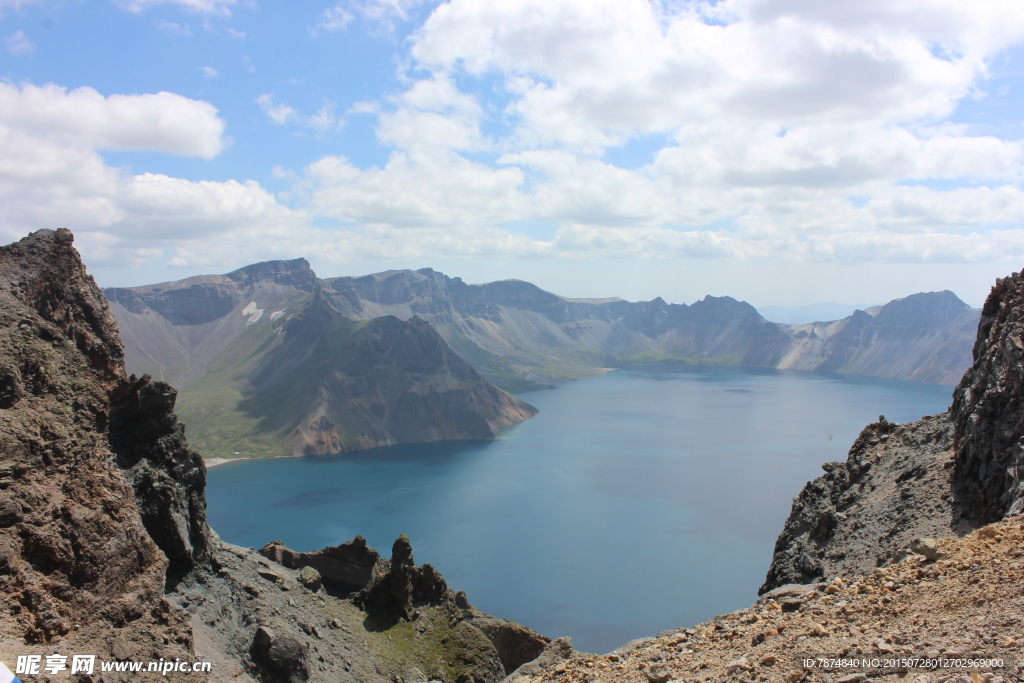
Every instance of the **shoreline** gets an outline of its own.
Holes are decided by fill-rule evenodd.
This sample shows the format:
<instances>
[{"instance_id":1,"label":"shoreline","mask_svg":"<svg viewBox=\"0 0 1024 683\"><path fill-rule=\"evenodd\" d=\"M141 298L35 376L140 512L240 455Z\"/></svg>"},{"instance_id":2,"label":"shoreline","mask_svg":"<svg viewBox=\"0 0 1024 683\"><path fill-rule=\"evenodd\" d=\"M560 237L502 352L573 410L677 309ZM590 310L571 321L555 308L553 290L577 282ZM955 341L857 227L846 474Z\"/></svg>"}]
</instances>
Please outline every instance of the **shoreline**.
<instances>
[{"instance_id":1,"label":"shoreline","mask_svg":"<svg viewBox=\"0 0 1024 683\"><path fill-rule=\"evenodd\" d=\"M207 468L215 467L239 460L253 459L255 458L249 458L240 457L236 458L202 458Z\"/></svg>"}]
</instances>

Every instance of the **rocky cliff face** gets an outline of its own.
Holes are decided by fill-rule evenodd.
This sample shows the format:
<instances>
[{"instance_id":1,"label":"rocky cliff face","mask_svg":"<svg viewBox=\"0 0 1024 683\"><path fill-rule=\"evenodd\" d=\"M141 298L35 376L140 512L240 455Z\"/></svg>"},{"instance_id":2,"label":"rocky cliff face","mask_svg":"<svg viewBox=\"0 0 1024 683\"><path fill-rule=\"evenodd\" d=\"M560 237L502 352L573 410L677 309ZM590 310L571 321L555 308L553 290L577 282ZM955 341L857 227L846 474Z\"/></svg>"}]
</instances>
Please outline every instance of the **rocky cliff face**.
<instances>
[{"instance_id":1,"label":"rocky cliff face","mask_svg":"<svg viewBox=\"0 0 1024 683\"><path fill-rule=\"evenodd\" d=\"M792 511L775 545L773 559L760 593L791 583L813 583L838 576L864 575L905 555L912 541L918 538L935 538L960 535L970 530L952 496L952 422L946 413L901 426L881 419L865 428L852 446L847 461L822 464L825 474L808 483L794 500Z\"/></svg>"},{"instance_id":2,"label":"rocky cliff face","mask_svg":"<svg viewBox=\"0 0 1024 683\"><path fill-rule=\"evenodd\" d=\"M125 376L122 349L108 305L78 259L69 230L41 231L0 250L0 568L0 656L10 665L17 655L94 654L102 660L211 662L211 673L189 675L188 680L361 683L426 680L426 675L446 683L495 683L506 674L503 665L510 629L488 631L472 624L474 619L494 620L456 602L435 570L413 566L411 548L397 559L413 586L408 598L418 600L417 586L429 577L443 601L422 601L372 629L347 593L388 574L370 566L367 581L329 593L312 567L288 568L254 552L221 542L205 523L205 467L174 414L175 390L164 382ZM327 550L356 566L378 556L358 540ZM90 680L123 681L134 675L98 673ZM540 636L523 631L513 643L521 649Z\"/></svg>"},{"instance_id":3,"label":"rocky cliff face","mask_svg":"<svg viewBox=\"0 0 1024 683\"><path fill-rule=\"evenodd\" d=\"M192 637L184 615L173 608L163 596L168 560L145 528L134 491L116 464L107 436L113 418L108 395L126 386L121 345L107 304L77 257L69 230L42 231L0 250L0 364L3 392L0 414L0 636L6 654L28 653L32 644L49 644L110 657L115 643L141 657L184 657L191 654ZM171 497L181 490L177 482L168 482ZM150 501L140 497L142 508Z\"/></svg>"},{"instance_id":4,"label":"rocky cliff face","mask_svg":"<svg viewBox=\"0 0 1024 683\"><path fill-rule=\"evenodd\" d=\"M954 476L955 493L967 516L976 524L982 524L1024 512L1024 340L1024 275L1015 274L997 281L984 305L973 351L974 363L956 388L951 414L955 424L954 434L956 457Z\"/></svg>"}]
</instances>

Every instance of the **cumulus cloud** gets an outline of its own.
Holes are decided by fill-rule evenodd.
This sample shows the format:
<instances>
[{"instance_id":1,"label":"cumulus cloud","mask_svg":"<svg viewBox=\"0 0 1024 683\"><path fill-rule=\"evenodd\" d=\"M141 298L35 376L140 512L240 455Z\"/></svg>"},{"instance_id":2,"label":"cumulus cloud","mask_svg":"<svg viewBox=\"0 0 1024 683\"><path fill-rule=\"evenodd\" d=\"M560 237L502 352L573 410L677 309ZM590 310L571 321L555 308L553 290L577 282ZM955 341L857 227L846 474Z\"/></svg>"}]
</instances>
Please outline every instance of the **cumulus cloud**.
<instances>
[{"instance_id":1,"label":"cumulus cloud","mask_svg":"<svg viewBox=\"0 0 1024 683\"><path fill-rule=\"evenodd\" d=\"M212 158L224 148L224 123L211 104L166 92L153 94L104 96L92 88L84 87L71 90L52 84L41 86L26 83L19 85L0 82L0 124L27 136L100 150L141 150L166 152L181 156Z\"/></svg>"},{"instance_id":2,"label":"cumulus cloud","mask_svg":"<svg viewBox=\"0 0 1024 683\"><path fill-rule=\"evenodd\" d=\"M9 241L37 228L66 226L75 230L78 246L94 265L139 264L160 256L164 250L186 245L196 253L188 263L231 262L233 248L240 254L258 254L270 244L287 242L289 231L302 230L307 221L303 212L286 208L254 181L198 182L151 173L133 174L126 168L108 167L98 150L146 150L209 158L223 149L223 124L212 105L173 94L103 96L88 87L69 91L58 86L15 85L0 83L0 203L5 207L0 222L0 233Z\"/></svg>"},{"instance_id":3,"label":"cumulus cloud","mask_svg":"<svg viewBox=\"0 0 1024 683\"><path fill-rule=\"evenodd\" d=\"M220 76L219 72L215 68L207 66L198 67L200 72L205 78L216 78Z\"/></svg>"},{"instance_id":4,"label":"cumulus cloud","mask_svg":"<svg viewBox=\"0 0 1024 683\"><path fill-rule=\"evenodd\" d=\"M313 209L345 220L397 229L490 226L503 220L534 220L561 225L547 241L530 241L530 253L582 255L628 253L696 258L748 258L930 260L1006 257L994 245L1023 221L1021 189L1024 151L1020 140L975 134L971 128L947 123L960 102L984 88L991 59L1024 39L1024 15L1013 11L1012 0L987 0L967 6L955 0L893 1L725 0L718 2L651 3L644 0L451 0L438 6L412 37L411 54L419 70L404 93L354 110L377 115L377 139L396 150L386 166L362 170L332 156L308 167L305 179ZM605 160L609 151L651 134L669 141L646 166L625 170ZM471 92L482 82L499 84L505 103L500 111L483 108ZM467 160L465 153L503 150L496 167ZM443 186L463 182L474 201L462 203ZM483 133L487 124L507 131L497 138Z\"/></svg>"},{"instance_id":5,"label":"cumulus cloud","mask_svg":"<svg viewBox=\"0 0 1024 683\"><path fill-rule=\"evenodd\" d=\"M395 228L465 228L480 227L528 216L527 205L519 187L525 178L519 168L493 168L470 161L456 154L415 151L393 153L384 167L361 170L343 157L324 157L305 169L305 181L309 187L308 200L310 208L318 214L357 224L370 224Z\"/></svg>"}]
</instances>

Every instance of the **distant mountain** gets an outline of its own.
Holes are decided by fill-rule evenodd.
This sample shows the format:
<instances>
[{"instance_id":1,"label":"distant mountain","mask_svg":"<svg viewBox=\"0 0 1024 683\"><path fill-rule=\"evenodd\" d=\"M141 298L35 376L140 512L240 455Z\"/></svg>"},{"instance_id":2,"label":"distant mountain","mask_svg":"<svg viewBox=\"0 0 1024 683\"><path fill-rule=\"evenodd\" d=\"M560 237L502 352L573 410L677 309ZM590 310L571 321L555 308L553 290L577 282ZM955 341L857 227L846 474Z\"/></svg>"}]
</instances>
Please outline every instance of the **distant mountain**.
<instances>
[{"instance_id":1,"label":"distant mountain","mask_svg":"<svg viewBox=\"0 0 1024 683\"><path fill-rule=\"evenodd\" d=\"M979 314L949 291L917 294L833 322L790 325L767 322L751 305L728 297L707 297L691 305L668 304L659 297L649 302L630 302L620 299L567 299L516 279L473 286L429 269L393 271L356 278L341 277L324 280L324 288L342 310L356 318L390 314L404 319L415 314L429 321L447 342L492 382L513 391L601 372L603 368L659 361L758 366L854 373L940 384L953 385L969 365Z\"/></svg>"},{"instance_id":2,"label":"distant mountain","mask_svg":"<svg viewBox=\"0 0 1024 683\"><path fill-rule=\"evenodd\" d=\"M766 321L751 305L728 297L707 297L690 305L669 304L660 298L647 302L564 298L517 279L472 286L431 269L391 271L360 277L318 279L304 259L259 263L224 275L194 277L174 283L104 290L122 332L129 371L150 374L182 386L178 407L194 442L210 454L326 453L393 443L459 438L489 438L498 427L525 419L532 409L484 381L508 391L526 391L632 364L666 362L755 366L853 373L952 385L969 365L979 314L948 291L917 294L834 321L789 325Z\"/></svg>"},{"instance_id":3,"label":"distant mountain","mask_svg":"<svg viewBox=\"0 0 1024 683\"><path fill-rule=\"evenodd\" d=\"M190 438L207 456L305 454L329 454L391 444L440 440L493 438L497 429L529 418L536 410L487 382L451 349L425 321L387 316L361 321L343 315L327 300L306 261L300 260L259 264L222 276L205 276L174 283L104 291L117 318L126 322L122 335L132 373L146 372L180 383L179 413L189 426Z\"/></svg>"}]
</instances>

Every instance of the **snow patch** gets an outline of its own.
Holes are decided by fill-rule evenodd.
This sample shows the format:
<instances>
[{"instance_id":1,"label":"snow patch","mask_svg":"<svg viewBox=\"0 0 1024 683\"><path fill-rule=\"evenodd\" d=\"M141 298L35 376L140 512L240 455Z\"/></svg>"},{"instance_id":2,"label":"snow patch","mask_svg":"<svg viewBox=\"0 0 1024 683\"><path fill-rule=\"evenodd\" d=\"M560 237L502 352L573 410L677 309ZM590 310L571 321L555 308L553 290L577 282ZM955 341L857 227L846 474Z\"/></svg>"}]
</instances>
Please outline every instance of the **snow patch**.
<instances>
[{"instance_id":1,"label":"snow patch","mask_svg":"<svg viewBox=\"0 0 1024 683\"><path fill-rule=\"evenodd\" d=\"M246 321L246 327L247 327L258 321L263 316L264 309L258 309L254 301L248 304L241 312L244 316L249 316L249 320Z\"/></svg>"},{"instance_id":2,"label":"snow patch","mask_svg":"<svg viewBox=\"0 0 1024 683\"><path fill-rule=\"evenodd\" d=\"M284 314L286 309L283 309L278 311L272 312L269 317L270 321L275 321L279 318Z\"/></svg>"}]
</instances>

